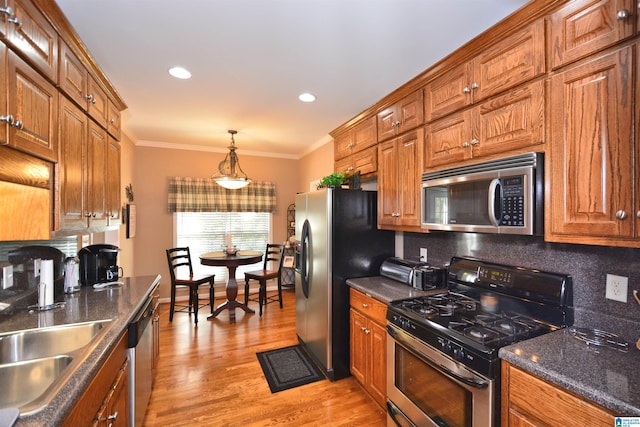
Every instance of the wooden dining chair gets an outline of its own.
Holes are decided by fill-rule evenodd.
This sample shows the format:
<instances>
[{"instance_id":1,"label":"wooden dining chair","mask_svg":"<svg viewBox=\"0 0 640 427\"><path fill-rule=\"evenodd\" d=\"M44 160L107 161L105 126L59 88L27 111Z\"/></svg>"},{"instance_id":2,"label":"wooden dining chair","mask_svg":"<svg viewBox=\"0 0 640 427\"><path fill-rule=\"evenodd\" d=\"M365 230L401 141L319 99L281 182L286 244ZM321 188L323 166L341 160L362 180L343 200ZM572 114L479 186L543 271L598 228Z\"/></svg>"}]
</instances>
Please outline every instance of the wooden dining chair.
<instances>
[{"instance_id":1,"label":"wooden dining chair","mask_svg":"<svg viewBox=\"0 0 640 427\"><path fill-rule=\"evenodd\" d=\"M279 301L280 308L283 309L282 296L281 272L284 258L284 245L278 244L267 244L264 258L263 269L249 272L245 272L245 281L244 298L245 306L250 300L259 302L259 314L262 315L262 306L272 302ZM266 284L269 279L277 279L277 295L267 296ZM257 280L259 283L258 298L250 298L250 280Z\"/></svg>"},{"instance_id":2,"label":"wooden dining chair","mask_svg":"<svg viewBox=\"0 0 640 427\"><path fill-rule=\"evenodd\" d=\"M171 280L171 296L169 320L172 321L174 312L184 312L193 313L196 326L198 322L198 309L209 305L212 313L214 309L214 275L194 275L189 247L179 247L166 250L167 258ZM181 304L176 304L176 288L179 286L185 286L189 287L189 299L187 305ZM198 287L208 283L209 285L209 303L200 304L198 294Z\"/></svg>"}]
</instances>

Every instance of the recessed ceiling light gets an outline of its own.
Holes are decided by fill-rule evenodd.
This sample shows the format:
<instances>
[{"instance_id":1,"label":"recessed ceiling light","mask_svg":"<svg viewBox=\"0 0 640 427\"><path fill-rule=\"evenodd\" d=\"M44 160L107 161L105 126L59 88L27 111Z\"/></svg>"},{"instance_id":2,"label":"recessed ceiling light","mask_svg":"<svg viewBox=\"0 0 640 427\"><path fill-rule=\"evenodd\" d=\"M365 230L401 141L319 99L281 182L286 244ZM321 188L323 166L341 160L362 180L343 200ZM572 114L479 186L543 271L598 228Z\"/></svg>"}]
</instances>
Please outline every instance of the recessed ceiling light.
<instances>
[{"instance_id":1,"label":"recessed ceiling light","mask_svg":"<svg viewBox=\"0 0 640 427\"><path fill-rule=\"evenodd\" d=\"M169 68L169 73L173 76L180 79L187 79L191 78L191 73L187 70L185 68L179 67L174 67L170 69Z\"/></svg>"},{"instance_id":2,"label":"recessed ceiling light","mask_svg":"<svg viewBox=\"0 0 640 427\"><path fill-rule=\"evenodd\" d=\"M299 100L303 102L307 102L308 103L313 102L317 99L316 98L313 94L309 93L303 93L299 95Z\"/></svg>"}]
</instances>

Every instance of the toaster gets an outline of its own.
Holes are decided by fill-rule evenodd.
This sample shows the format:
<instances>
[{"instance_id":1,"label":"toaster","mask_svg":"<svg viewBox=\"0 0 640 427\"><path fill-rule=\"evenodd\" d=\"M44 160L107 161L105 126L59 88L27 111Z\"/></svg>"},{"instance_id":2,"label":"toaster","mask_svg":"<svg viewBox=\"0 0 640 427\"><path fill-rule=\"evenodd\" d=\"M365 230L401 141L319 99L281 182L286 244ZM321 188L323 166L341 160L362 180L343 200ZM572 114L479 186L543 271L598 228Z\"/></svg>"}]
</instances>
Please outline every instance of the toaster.
<instances>
[{"instance_id":1,"label":"toaster","mask_svg":"<svg viewBox=\"0 0 640 427\"><path fill-rule=\"evenodd\" d=\"M413 268L413 280L412 284L414 289L425 290L447 288L447 268L435 267L426 265Z\"/></svg>"}]
</instances>

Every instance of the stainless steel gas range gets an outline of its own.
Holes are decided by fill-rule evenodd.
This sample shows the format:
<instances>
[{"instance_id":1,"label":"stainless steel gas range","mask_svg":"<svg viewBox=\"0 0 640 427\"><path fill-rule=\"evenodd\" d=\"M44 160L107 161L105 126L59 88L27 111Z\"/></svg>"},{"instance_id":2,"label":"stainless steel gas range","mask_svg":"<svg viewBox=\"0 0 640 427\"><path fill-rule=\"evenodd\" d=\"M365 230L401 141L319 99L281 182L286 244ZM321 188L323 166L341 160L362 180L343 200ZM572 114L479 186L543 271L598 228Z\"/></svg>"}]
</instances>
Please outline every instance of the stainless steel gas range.
<instances>
[{"instance_id":1,"label":"stainless steel gas range","mask_svg":"<svg viewBox=\"0 0 640 427\"><path fill-rule=\"evenodd\" d=\"M455 257L451 260L448 276L448 291L437 295L394 301L389 304L387 314L389 339L387 347L388 426L495 427L500 425L500 363L498 352L500 347L559 329L573 324L572 280L569 275L498 264L476 259Z\"/></svg>"}]
</instances>

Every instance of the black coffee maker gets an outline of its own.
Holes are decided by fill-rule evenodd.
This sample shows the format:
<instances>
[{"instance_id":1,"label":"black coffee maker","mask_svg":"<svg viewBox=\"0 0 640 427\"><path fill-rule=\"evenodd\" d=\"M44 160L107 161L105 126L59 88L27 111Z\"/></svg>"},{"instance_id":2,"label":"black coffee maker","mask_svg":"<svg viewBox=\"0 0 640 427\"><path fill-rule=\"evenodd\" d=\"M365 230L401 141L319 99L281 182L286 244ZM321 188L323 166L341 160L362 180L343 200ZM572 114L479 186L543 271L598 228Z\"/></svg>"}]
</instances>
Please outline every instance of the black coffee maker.
<instances>
[{"instance_id":1,"label":"black coffee maker","mask_svg":"<svg viewBox=\"0 0 640 427\"><path fill-rule=\"evenodd\" d=\"M121 271L117 264L117 257L119 249L117 246L106 244L97 244L84 247L78 252L78 256L80 263L80 270L79 279L82 286L91 286L95 284L118 281Z\"/></svg>"}]
</instances>

